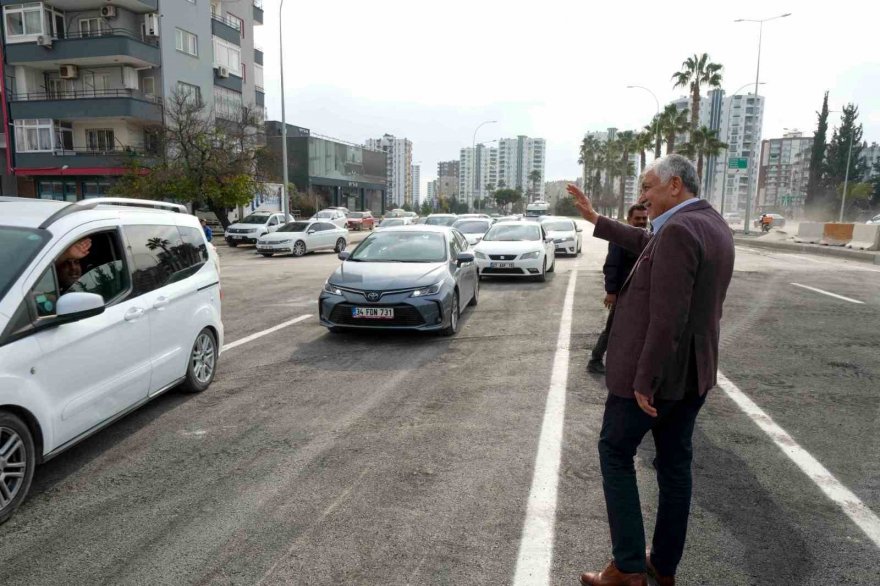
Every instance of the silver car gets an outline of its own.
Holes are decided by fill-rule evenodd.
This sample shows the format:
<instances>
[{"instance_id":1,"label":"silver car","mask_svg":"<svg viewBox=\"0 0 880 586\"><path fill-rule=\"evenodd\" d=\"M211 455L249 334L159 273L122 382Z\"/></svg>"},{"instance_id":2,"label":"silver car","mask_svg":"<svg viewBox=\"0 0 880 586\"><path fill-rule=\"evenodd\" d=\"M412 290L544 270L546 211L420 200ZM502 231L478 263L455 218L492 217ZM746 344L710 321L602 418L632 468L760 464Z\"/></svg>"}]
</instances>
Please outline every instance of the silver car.
<instances>
[{"instance_id":1,"label":"silver car","mask_svg":"<svg viewBox=\"0 0 880 586\"><path fill-rule=\"evenodd\" d=\"M465 305L476 306L479 298L479 282L473 256L462 233L445 227L411 225L391 228L370 234L354 251L339 253L342 264L328 278L319 297L320 323L334 333L350 329L373 329L435 331L450 337L458 331L461 310Z\"/></svg>"}]
</instances>

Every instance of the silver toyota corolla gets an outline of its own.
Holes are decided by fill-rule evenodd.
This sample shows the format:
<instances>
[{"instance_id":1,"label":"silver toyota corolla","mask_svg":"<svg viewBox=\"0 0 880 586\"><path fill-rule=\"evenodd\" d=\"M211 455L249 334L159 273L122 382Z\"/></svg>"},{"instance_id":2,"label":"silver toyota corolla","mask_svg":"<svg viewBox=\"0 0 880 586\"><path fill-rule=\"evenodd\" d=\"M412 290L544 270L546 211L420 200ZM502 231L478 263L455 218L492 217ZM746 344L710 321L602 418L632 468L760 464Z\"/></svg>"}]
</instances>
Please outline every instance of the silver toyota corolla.
<instances>
[{"instance_id":1,"label":"silver toyota corolla","mask_svg":"<svg viewBox=\"0 0 880 586\"><path fill-rule=\"evenodd\" d=\"M391 228L370 234L354 251L340 253L341 264L327 280L319 297L320 322L332 332L360 328L437 331L445 335L453 335L458 331L461 309L466 305L478 305L479 285L473 252L469 251L467 241L461 233L448 227L420 225L410 225Z\"/></svg>"}]
</instances>

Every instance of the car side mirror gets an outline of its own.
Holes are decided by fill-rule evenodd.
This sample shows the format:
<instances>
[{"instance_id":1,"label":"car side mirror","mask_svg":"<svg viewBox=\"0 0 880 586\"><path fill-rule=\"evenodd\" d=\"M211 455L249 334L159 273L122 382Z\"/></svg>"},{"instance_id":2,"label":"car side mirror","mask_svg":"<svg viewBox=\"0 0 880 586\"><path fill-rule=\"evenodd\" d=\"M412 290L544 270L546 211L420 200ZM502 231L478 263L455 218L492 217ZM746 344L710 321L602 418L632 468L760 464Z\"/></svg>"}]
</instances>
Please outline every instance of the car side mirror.
<instances>
[{"instance_id":1,"label":"car side mirror","mask_svg":"<svg viewBox=\"0 0 880 586\"><path fill-rule=\"evenodd\" d=\"M58 320L62 323L69 323L99 315L104 312L105 308L104 300L102 296L94 293L74 292L70 292L59 297L57 302L56 313Z\"/></svg>"},{"instance_id":2,"label":"car side mirror","mask_svg":"<svg viewBox=\"0 0 880 586\"><path fill-rule=\"evenodd\" d=\"M338 254L338 256L339 260L344 261L345 261L351 256L351 252L349 251L343 251Z\"/></svg>"},{"instance_id":3,"label":"car side mirror","mask_svg":"<svg viewBox=\"0 0 880 586\"><path fill-rule=\"evenodd\" d=\"M457 264L459 265L467 263L472 263L475 259L475 255L471 252L460 252L457 256Z\"/></svg>"},{"instance_id":4,"label":"car side mirror","mask_svg":"<svg viewBox=\"0 0 880 586\"><path fill-rule=\"evenodd\" d=\"M579 232L577 233L583 232L583 230L580 226L576 227L576 232Z\"/></svg>"},{"instance_id":5,"label":"car side mirror","mask_svg":"<svg viewBox=\"0 0 880 586\"><path fill-rule=\"evenodd\" d=\"M311 229L307 231L307 234L312 234L316 232L316 230L312 229Z\"/></svg>"}]
</instances>

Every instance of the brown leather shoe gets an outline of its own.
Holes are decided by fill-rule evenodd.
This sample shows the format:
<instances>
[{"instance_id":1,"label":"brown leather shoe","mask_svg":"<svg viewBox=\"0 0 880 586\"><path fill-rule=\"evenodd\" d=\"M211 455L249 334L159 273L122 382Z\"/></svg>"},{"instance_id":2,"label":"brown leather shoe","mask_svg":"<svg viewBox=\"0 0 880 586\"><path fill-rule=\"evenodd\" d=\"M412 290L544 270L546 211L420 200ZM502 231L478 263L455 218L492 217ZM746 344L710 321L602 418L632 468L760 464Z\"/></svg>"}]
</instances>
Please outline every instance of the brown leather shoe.
<instances>
[{"instance_id":1,"label":"brown leather shoe","mask_svg":"<svg viewBox=\"0 0 880 586\"><path fill-rule=\"evenodd\" d=\"M585 573L580 576L580 583L584 586L647 586L647 577L645 573L624 573L617 569L617 568L612 560L607 567L600 573Z\"/></svg>"},{"instance_id":2,"label":"brown leather shoe","mask_svg":"<svg viewBox=\"0 0 880 586\"><path fill-rule=\"evenodd\" d=\"M651 553L649 548L646 552L646 557L647 575L651 577L656 582L658 586L675 586L675 576L664 576L659 574L650 559Z\"/></svg>"}]
</instances>

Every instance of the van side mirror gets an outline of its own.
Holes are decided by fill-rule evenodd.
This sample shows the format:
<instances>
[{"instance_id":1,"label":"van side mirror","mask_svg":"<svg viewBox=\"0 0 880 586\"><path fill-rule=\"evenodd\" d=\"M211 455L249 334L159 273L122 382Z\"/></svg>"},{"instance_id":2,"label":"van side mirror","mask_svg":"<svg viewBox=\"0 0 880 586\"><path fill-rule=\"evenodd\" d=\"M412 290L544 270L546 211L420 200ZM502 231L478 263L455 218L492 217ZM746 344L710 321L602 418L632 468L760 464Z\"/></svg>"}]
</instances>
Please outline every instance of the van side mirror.
<instances>
[{"instance_id":1,"label":"van side mirror","mask_svg":"<svg viewBox=\"0 0 880 586\"><path fill-rule=\"evenodd\" d=\"M351 253L350 251L343 251L338 254L338 256L339 260L344 261L345 261L350 257Z\"/></svg>"},{"instance_id":2,"label":"van side mirror","mask_svg":"<svg viewBox=\"0 0 880 586\"><path fill-rule=\"evenodd\" d=\"M60 296L57 302L56 312L57 318L57 322L66 323L70 323L98 315L104 312L105 308L104 300L102 296L94 293L74 292L70 292Z\"/></svg>"}]
</instances>

